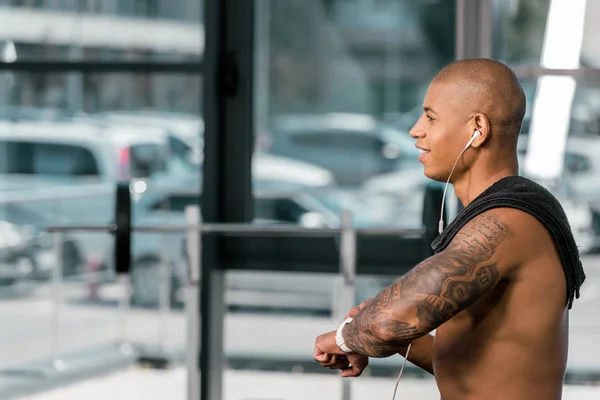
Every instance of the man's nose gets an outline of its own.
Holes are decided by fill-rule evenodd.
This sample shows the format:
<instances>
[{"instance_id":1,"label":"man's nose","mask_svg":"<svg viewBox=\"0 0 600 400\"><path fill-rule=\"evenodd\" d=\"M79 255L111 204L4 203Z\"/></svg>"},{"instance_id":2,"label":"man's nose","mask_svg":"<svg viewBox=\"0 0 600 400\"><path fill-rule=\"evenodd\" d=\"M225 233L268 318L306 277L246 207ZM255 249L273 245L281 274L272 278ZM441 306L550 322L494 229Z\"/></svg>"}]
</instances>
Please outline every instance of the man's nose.
<instances>
[{"instance_id":1,"label":"man's nose","mask_svg":"<svg viewBox=\"0 0 600 400\"><path fill-rule=\"evenodd\" d=\"M410 136L413 138L417 139L421 138L425 136L425 132L420 123L422 119L419 119L409 132Z\"/></svg>"}]
</instances>

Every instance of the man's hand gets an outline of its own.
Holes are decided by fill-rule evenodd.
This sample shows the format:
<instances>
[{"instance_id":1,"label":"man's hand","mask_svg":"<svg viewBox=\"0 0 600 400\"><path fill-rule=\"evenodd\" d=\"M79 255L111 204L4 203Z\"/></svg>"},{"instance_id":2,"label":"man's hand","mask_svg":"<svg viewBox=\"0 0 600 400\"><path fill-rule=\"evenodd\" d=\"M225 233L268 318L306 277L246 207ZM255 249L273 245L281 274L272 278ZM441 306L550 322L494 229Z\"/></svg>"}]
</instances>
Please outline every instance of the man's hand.
<instances>
[{"instance_id":1,"label":"man's hand","mask_svg":"<svg viewBox=\"0 0 600 400\"><path fill-rule=\"evenodd\" d=\"M361 375L368 365L369 358L360 354L354 353L347 353L346 357L349 362L349 366L342 370L340 376L343 377L357 377Z\"/></svg>"},{"instance_id":2,"label":"man's hand","mask_svg":"<svg viewBox=\"0 0 600 400\"><path fill-rule=\"evenodd\" d=\"M341 377L356 377L360 376L368 364L368 357L354 353L345 353L336 345L335 338L336 331L318 337L315 347L314 359L324 367L334 370L341 370ZM369 298L351 309L344 319L350 317L354 318L358 312L375 299ZM324 350L331 346L335 346L335 350L330 353ZM333 339L331 344L331 339L326 335L331 335ZM338 350L341 351L341 354L334 352Z\"/></svg>"},{"instance_id":3,"label":"man's hand","mask_svg":"<svg viewBox=\"0 0 600 400\"><path fill-rule=\"evenodd\" d=\"M341 370L341 377L356 377L360 376L368 364L368 358L359 354L353 353L346 353L337 346L335 339L336 331L333 331L319 336L316 340L314 354L314 359L324 367Z\"/></svg>"}]
</instances>

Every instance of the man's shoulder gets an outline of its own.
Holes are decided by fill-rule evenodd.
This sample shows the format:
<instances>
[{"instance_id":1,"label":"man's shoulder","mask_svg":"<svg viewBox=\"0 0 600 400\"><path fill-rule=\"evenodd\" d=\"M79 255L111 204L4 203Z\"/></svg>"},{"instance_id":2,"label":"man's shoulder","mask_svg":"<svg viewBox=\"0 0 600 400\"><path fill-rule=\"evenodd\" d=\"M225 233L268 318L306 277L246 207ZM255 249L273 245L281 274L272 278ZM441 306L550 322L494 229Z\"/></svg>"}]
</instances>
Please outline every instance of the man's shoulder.
<instances>
[{"instance_id":1,"label":"man's shoulder","mask_svg":"<svg viewBox=\"0 0 600 400\"><path fill-rule=\"evenodd\" d=\"M443 233L434 240L432 247L435 253L442 251L454 240L459 231L475 227L485 218L496 219L508 228L510 232L508 243L517 248L537 245L536 238L540 235L553 237L558 244L564 238L571 235L569 222L559 201L543 186L527 178L519 176L509 176L498 181L482 193L467 206L448 227Z\"/></svg>"},{"instance_id":2,"label":"man's shoulder","mask_svg":"<svg viewBox=\"0 0 600 400\"><path fill-rule=\"evenodd\" d=\"M530 248L539 242L540 236L548 234L548 230L544 224L538 218L528 211L522 209L511 207L499 207L488 210L480 215L483 216L491 215L505 226L509 233L510 244L516 248L525 247Z\"/></svg>"},{"instance_id":3,"label":"man's shoulder","mask_svg":"<svg viewBox=\"0 0 600 400\"><path fill-rule=\"evenodd\" d=\"M458 247L464 248L465 253L489 252L491 248L495 249L498 263L505 264L504 268L509 269L520 265L533 254L553 249L547 245L552 245L552 240L546 228L536 217L525 211L511 207L497 207L485 211L475 216L463 226L453 239L452 243L448 246L448 250ZM476 244L476 246L465 246L468 242Z\"/></svg>"},{"instance_id":4,"label":"man's shoulder","mask_svg":"<svg viewBox=\"0 0 600 400\"><path fill-rule=\"evenodd\" d=\"M502 217L505 223L514 227L515 234L523 235L527 238L531 236L527 231L533 229L541 231L554 231L569 228L569 221L561 202L549 189L531 179L517 175L501 179L485 191L466 208L463 216L467 224L477 215L490 213Z\"/></svg>"}]
</instances>

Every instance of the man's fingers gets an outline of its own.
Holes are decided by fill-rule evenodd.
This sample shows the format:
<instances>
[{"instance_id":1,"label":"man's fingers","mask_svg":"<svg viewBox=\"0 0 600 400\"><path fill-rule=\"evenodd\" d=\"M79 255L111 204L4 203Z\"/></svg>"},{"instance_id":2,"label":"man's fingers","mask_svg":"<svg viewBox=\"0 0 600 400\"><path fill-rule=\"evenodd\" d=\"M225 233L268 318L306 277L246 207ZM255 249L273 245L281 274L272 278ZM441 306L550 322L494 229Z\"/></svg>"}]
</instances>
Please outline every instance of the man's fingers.
<instances>
[{"instance_id":1,"label":"man's fingers","mask_svg":"<svg viewBox=\"0 0 600 400\"><path fill-rule=\"evenodd\" d=\"M344 369L348 367L349 363L349 362L346 356L342 355L333 355L330 362L326 363L322 363L323 366L332 369Z\"/></svg>"},{"instance_id":2,"label":"man's fingers","mask_svg":"<svg viewBox=\"0 0 600 400\"><path fill-rule=\"evenodd\" d=\"M353 367L349 367L341 371L340 376L344 378L351 377L357 377L361 375L362 374L362 370L359 370Z\"/></svg>"},{"instance_id":3,"label":"man's fingers","mask_svg":"<svg viewBox=\"0 0 600 400\"><path fill-rule=\"evenodd\" d=\"M322 351L316 346L314 350L314 352L313 357L315 361L321 363L321 364L329 362L331 359L332 355L324 352Z\"/></svg>"},{"instance_id":4,"label":"man's fingers","mask_svg":"<svg viewBox=\"0 0 600 400\"><path fill-rule=\"evenodd\" d=\"M329 369L334 370L340 370L340 371L344 370L348 368L350 364L348 360L347 359L343 361L342 361L339 363L330 367L329 368Z\"/></svg>"},{"instance_id":5,"label":"man's fingers","mask_svg":"<svg viewBox=\"0 0 600 400\"><path fill-rule=\"evenodd\" d=\"M364 370L367 366L370 358L364 356L352 353L347 357L351 364L350 366L342 370L341 377L357 377L361 375Z\"/></svg>"},{"instance_id":6,"label":"man's fingers","mask_svg":"<svg viewBox=\"0 0 600 400\"><path fill-rule=\"evenodd\" d=\"M361 375L366 367L366 365L362 367L354 365L351 365L341 371L340 376L343 377L357 377Z\"/></svg>"},{"instance_id":7,"label":"man's fingers","mask_svg":"<svg viewBox=\"0 0 600 400\"><path fill-rule=\"evenodd\" d=\"M331 367L337 364L338 364L346 359L346 357L342 355L333 355L325 362L320 363L325 367Z\"/></svg>"},{"instance_id":8,"label":"man's fingers","mask_svg":"<svg viewBox=\"0 0 600 400\"><path fill-rule=\"evenodd\" d=\"M316 361L322 364L328 363L331 361L332 357L332 355L327 353L323 353L321 354L316 354L314 358L315 360Z\"/></svg>"}]
</instances>

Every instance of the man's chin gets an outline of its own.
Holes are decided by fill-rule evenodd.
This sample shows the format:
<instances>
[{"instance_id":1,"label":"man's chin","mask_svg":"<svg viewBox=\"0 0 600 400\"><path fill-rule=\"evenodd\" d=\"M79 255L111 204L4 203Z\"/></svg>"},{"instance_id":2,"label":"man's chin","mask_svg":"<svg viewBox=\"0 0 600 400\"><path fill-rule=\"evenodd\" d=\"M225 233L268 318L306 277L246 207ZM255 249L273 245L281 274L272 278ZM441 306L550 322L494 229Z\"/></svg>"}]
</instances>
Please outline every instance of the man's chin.
<instances>
[{"instance_id":1,"label":"man's chin","mask_svg":"<svg viewBox=\"0 0 600 400\"><path fill-rule=\"evenodd\" d=\"M442 175L444 174L437 173L434 171L428 170L428 168L424 168L424 175L428 178L435 181L445 183L447 179L447 176Z\"/></svg>"}]
</instances>

